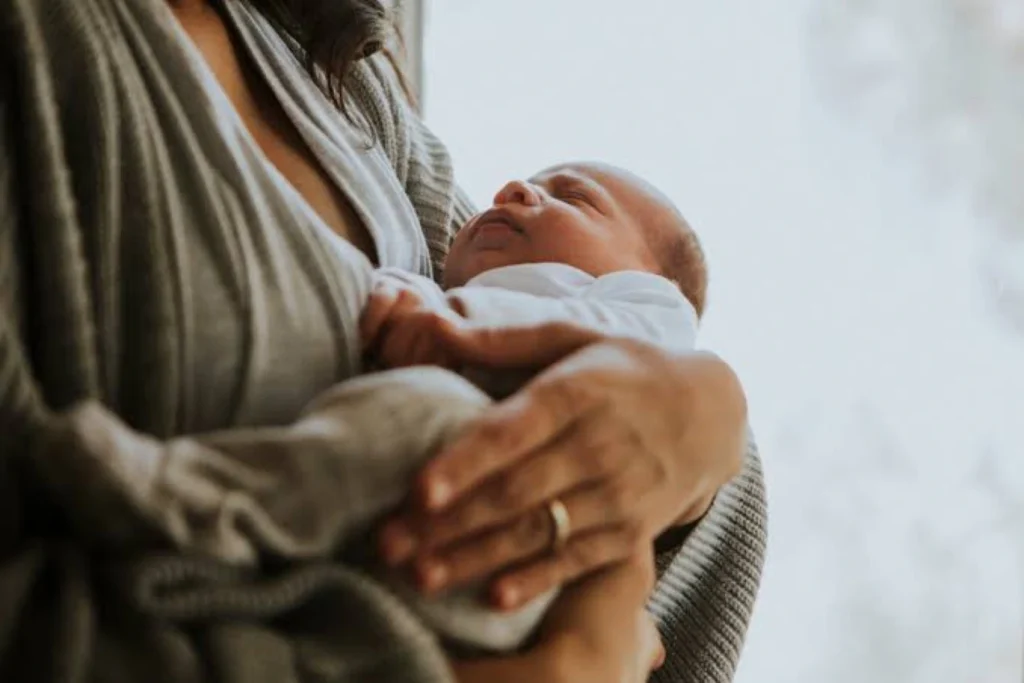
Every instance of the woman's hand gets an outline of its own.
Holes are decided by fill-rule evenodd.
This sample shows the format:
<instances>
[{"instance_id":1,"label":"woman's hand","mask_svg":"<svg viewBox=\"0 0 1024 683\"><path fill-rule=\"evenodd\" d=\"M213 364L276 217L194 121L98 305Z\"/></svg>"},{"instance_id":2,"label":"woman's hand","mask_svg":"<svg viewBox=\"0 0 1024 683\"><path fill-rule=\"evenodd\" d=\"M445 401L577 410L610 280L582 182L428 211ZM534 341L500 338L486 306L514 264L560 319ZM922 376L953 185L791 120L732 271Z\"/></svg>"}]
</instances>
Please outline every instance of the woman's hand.
<instances>
[{"instance_id":1,"label":"woman's hand","mask_svg":"<svg viewBox=\"0 0 1024 683\"><path fill-rule=\"evenodd\" d=\"M454 670L460 683L501 683L528 680L538 683L559 683L575 681L602 683L641 683L647 680L651 671L662 664L665 654L656 627L644 607L654 580L652 556L648 549L616 565L568 587L550 608L536 646L521 655L454 664Z\"/></svg>"},{"instance_id":2,"label":"woman's hand","mask_svg":"<svg viewBox=\"0 0 1024 683\"><path fill-rule=\"evenodd\" d=\"M418 504L385 527L382 537L383 556L395 566L413 560L424 590L435 591L504 572L492 586L495 604L509 610L560 584L631 555L671 525L695 520L705 511L718 489L740 470L745 443L746 406L742 390L729 367L711 354L674 355L638 342L602 339L595 333L560 324L521 330L479 330L451 327L448 344L465 364L507 368L551 365L519 393L499 404L426 467L419 483ZM563 551L551 554L552 522L547 503L557 499L564 504L572 531Z\"/></svg>"}]
</instances>

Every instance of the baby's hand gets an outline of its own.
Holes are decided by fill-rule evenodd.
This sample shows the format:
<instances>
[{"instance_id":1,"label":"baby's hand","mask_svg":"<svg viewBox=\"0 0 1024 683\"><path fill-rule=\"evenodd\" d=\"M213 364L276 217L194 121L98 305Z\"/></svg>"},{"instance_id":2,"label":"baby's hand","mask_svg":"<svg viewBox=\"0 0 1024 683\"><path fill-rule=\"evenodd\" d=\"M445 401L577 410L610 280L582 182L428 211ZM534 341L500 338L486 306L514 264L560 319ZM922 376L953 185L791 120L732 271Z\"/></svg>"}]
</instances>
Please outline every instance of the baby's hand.
<instances>
[{"instance_id":1,"label":"baby's hand","mask_svg":"<svg viewBox=\"0 0 1024 683\"><path fill-rule=\"evenodd\" d=\"M439 342L437 331L441 325L451 324L453 312L436 310L426 305L421 296L414 290L400 287L388 281L375 288L361 316L360 329L364 350L385 367L394 368L418 365L437 365L451 368L453 364L450 356Z\"/></svg>"}]
</instances>

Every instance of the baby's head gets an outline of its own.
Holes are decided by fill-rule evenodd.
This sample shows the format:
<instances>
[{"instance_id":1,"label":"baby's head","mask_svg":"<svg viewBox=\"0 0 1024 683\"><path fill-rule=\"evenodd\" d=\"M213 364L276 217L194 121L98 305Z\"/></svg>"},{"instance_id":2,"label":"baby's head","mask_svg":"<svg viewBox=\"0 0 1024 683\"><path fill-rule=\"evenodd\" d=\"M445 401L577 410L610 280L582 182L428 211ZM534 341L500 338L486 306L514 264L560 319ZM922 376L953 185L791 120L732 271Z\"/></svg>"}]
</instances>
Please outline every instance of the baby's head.
<instances>
[{"instance_id":1,"label":"baby's head","mask_svg":"<svg viewBox=\"0 0 1024 683\"><path fill-rule=\"evenodd\" d=\"M656 273L676 282L699 314L703 314L707 285L707 270L703 252L693 230L668 198L650 184L630 172L604 164L576 163L549 168L526 181L513 181L499 191L489 209L473 217L456 236L445 264L444 283L446 288L460 286L481 273L499 267L526 263L557 262L571 265L596 277L617 271L638 270Z\"/></svg>"}]
</instances>

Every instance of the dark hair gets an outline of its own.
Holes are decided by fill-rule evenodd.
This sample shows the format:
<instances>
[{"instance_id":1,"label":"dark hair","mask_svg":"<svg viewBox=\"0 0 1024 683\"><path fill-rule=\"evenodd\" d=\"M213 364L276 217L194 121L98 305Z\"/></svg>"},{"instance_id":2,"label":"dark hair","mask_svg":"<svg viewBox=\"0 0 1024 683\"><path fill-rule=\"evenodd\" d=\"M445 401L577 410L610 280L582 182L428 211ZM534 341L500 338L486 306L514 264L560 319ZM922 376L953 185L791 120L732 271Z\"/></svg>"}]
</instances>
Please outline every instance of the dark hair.
<instances>
[{"instance_id":1,"label":"dark hair","mask_svg":"<svg viewBox=\"0 0 1024 683\"><path fill-rule=\"evenodd\" d=\"M346 84L357 62L377 52L382 52L395 68L402 88L408 98L412 96L393 48L404 49L396 19L402 0L387 2L380 0L246 0L250 5L260 12L293 43L298 57L314 81L344 114L348 116L343 95Z\"/></svg>"}]
</instances>

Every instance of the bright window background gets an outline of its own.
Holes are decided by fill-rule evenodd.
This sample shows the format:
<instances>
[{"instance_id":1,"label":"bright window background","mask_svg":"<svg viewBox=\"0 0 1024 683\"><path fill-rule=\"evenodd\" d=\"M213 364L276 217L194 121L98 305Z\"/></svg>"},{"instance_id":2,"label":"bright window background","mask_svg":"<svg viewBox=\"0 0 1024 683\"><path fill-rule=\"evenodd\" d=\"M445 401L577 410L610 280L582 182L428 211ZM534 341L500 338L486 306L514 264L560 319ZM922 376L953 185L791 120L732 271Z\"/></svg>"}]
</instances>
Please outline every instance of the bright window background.
<instances>
[{"instance_id":1,"label":"bright window background","mask_svg":"<svg viewBox=\"0 0 1024 683\"><path fill-rule=\"evenodd\" d=\"M632 168L671 195L701 234L712 263L711 303L702 342L734 363L746 383L768 478L771 520L768 564L739 676L740 681L1004 682L1021 681L1024 586L1024 515L1024 330L1009 325L990 257L1005 251L967 187L937 184L925 162L895 142L883 107L874 119L854 116L841 103L858 99L865 79L828 66L828 51L843 41L822 34L823 2L730 0L430 0L426 28L425 117L451 149L462 185L483 205L503 182L562 160L596 158ZM996 146L1024 145L1010 127ZM917 10L926 21L930 5L917 1ZM990 75L984 64L973 77Z\"/></svg>"}]
</instances>

